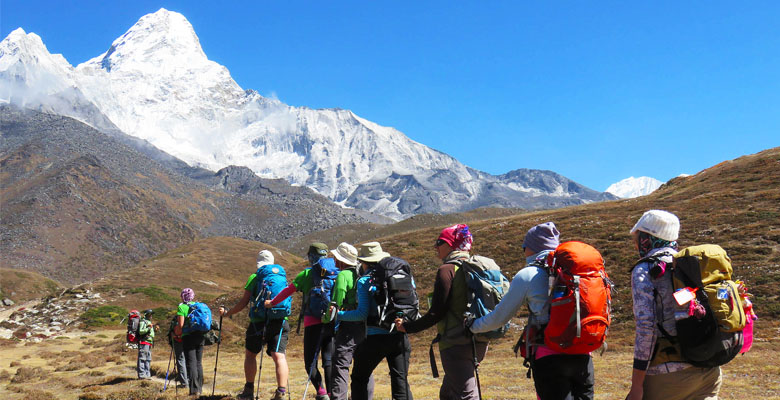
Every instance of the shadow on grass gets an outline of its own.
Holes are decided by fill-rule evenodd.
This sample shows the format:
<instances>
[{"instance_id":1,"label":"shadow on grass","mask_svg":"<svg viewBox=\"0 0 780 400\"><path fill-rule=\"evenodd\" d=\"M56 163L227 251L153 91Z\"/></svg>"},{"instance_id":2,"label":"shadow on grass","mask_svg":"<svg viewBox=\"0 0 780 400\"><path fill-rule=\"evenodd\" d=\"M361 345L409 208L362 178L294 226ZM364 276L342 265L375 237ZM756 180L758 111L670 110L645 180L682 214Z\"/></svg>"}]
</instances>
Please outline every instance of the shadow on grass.
<instances>
[{"instance_id":1,"label":"shadow on grass","mask_svg":"<svg viewBox=\"0 0 780 400\"><path fill-rule=\"evenodd\" d=\"M107 386L115 385L130 381L134 381L138 379L127 377L115 377L107 381L100 383L88 385L84 386L84 388L92 387Z\"/></svg>"}]
</instances>

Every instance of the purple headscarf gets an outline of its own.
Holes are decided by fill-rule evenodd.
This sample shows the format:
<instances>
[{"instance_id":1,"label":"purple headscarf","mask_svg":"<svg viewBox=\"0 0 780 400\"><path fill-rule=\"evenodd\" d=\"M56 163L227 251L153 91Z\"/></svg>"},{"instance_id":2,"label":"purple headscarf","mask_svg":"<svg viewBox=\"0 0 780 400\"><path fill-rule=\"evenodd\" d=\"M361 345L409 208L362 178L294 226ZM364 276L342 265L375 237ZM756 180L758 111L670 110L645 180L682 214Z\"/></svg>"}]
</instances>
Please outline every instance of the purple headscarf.
<instances>
[{"instance_id":1,"label":"purple headscarf","mask_svg":"<svg viewBox=\"0 0 780 400\"><path fill-rule=\"evenodd\" d=\"M195 294L192 288L184 288L181 293L181 298L183 302L188 303L194 300Z\"/></svg>"}]
</instances>

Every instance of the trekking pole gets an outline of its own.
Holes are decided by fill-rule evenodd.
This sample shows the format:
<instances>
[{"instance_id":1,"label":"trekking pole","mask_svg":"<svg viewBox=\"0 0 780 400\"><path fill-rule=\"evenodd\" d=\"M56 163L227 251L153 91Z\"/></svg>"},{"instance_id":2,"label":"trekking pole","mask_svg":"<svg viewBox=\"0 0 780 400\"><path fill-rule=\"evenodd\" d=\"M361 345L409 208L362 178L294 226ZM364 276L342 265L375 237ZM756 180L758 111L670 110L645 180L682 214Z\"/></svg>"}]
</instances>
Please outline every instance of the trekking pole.
<instances>
[{"instance_id":1,"label":"trekking pole","mask_svg":"<svg viewBox=\"0 0 780 400\"><path fill-rule=\"evenodd\" d=\"M170 369L171 362L173 354L173 346L171 343L171 351L169 357L169 361L168 366L166 372L166 376L164 386L161 392L165 392L167 388L168 380Z\"/></svg>"},{"instance_id":2,"label":"trekking pole","mask_svg":"<svg viewBox=\"0 0 780 400\"><path fill-rule=\"evenodd\" d=\"M478 371L479 361L478 362L476 343L475 337L468 328L466 331L468 336L470 336L472 347L472 351L474 371L477 384L478 394L479 399L482 400L480 380ZM472 318L472 314L468 311L464 313L464 318L467 319Z\"/></svg>"},{"instance_id":3,"label":"trekking pole","mask_svg":"<svg viewBox=\"0 0 780 400\"><path fill-rule=\"evenodd\" d=\"M218 359L221 342L222 325L223 315L220 315L219 324L219 334L217 343L218 343L216 354L215 362L214 375L212 389L212 396L214 396L216 380L217 373Z\"/></svg>"},{"instance_id":4,"label":"trekking pole","mask_svg":"<svg viewBox=\"0 0 780 400\"><path fill-rule=\"evenodd\" d=\"M259 391L261 375L263 359L263 347L265 344L265 333L267 325L269 321L267 318L264 323L261 335L260 359L258 370L258 376L256 384L256 393L255 400L259 400Z\"/></svg>"},{"instance_id":5,"label":"trekking pole","mask_svg":"<svg viewBox=\"0 0 780 400\"><path fill-rule=\"evenodd\" d=\"M176 377L178 378L180 374L180 372L178 369L178 358L176 363L174 363L174 372ZM175 395L178 399L178 383L174 385L175 387Z\"/></svg>"}]
</instances>

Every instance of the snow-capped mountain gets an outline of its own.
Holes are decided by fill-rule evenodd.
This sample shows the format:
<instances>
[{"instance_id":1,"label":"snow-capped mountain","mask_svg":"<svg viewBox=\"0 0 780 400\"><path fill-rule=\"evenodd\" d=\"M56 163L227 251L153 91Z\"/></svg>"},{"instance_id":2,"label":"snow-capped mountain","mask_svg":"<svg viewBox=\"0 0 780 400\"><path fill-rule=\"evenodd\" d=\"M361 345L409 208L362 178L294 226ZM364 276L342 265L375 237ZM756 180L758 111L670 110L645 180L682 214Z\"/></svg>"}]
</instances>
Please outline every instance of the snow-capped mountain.
<instances>
[{"instance_id":1,"label":"snow-capped mountain","mask_svg":"<svg viewBox=\"0 0 780 400\"><path fill-rule=\"evenodd\" d=\"M632 176L611 185L605 191L621 198L633 198L650 194L661 186L664 183L652 177L640 177L636 178Z\"/></svg>"},{"instance_id":2,"label":"snow-capped mountain","mask_svg":"<svg viewBox=\"0 0 780 400\"><path fill-rule=\"evenodd\" d=\"M99 128L116 126L127 134L146 140L162 150L192 165L215 170L231 165L247 166L261 177L286 179L292 184L308 186L344 206L360 208L395 218L430 212L455 212L482 206L544 208L611 199L611 195L590 190L552 172L519 170L497 177L465 166L452 157L414 141L397 130L361 118L348 110L293 107L242 88L233 80L226 68L206 58L191 24L180 14L162 9L143 17L123 35L114 41L106 52L74 68L60 55L50 55L37 35L17 29L0 44L0 100L71 116ZM66 96L69 101L55 101ZM532 183L544 181L541 186Z\"/></svg>"}]
</instances>

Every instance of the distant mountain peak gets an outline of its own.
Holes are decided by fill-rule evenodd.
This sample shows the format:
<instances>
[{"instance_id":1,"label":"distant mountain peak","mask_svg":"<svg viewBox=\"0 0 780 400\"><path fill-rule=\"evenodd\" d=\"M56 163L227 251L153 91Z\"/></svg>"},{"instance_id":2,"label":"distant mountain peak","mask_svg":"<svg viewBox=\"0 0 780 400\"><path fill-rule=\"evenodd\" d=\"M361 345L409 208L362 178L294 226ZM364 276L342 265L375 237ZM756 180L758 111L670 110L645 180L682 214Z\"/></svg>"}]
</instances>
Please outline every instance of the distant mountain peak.
<instances>
[{"instance_id":1,"label":"distant mountain peak","mask_svg":"<svg viewBox=\"0 0 780 400\"><path fill-rule=\"evenodd\" d=\"M621 198L633 198L650 194L664 183L654 178L645 176L636 178L632 176L611 185L605 191Z\"/></svg>"},{"instance_id":2,"label":"distant mountain peak","mask_svg":"<svg viewBox=\"0 0 780 400\"><path fill-rule=\"evenodd\" d=\"M181 14L161 8L157 12L145 15L136 22L128 31L114 41L109 49L103 54L85 63L87 65L99 66L108 72L118 69L134 69L141 68L145 69L151 66L158 67L184 65L206 62L207 58L201 47L199 40L192 26L186 18Z\"/></svg>"}]
</instances>

